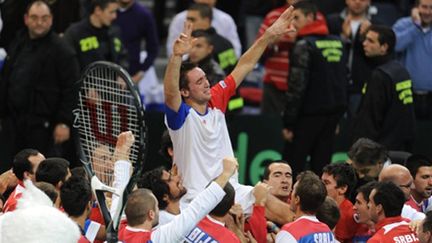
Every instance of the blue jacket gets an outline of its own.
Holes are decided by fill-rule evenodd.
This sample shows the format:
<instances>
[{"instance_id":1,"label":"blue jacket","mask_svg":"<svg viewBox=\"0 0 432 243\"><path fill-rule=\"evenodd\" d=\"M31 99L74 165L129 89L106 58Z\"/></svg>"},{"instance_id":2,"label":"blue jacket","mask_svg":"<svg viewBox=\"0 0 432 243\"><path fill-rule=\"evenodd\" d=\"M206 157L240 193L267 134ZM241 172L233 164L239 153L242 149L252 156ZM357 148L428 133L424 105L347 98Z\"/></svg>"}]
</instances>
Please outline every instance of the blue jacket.
<instances>
[{"instance_id":1,"label":"blue jacket","mask_svg":"<svg viewBox=\"0 0 432 243\"><path fill-rule=\"evenodd\" d=\"M414 90L428 91L432 91L432 28L429 28L425 33L421 27L414 23L410 16L397 21L393 27L397 38L395 50L401 54L401 61L409 72L413 82Z\"/></svg>"}]
</instances>

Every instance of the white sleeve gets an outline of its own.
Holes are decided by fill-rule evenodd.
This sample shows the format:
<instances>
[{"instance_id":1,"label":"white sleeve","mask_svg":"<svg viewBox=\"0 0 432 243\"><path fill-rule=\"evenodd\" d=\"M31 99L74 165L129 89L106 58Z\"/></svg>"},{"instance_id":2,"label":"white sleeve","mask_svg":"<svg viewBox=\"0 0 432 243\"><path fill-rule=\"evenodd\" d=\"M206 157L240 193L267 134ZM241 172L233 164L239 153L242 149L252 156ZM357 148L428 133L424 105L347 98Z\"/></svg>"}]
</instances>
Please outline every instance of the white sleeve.
<instances>
[{"instance_id":1,"label":"white sleeve","mask_svg":"<svg viewBox=\"0 0 432 243\"><path fill-rule=\"evenodd\" d=\"M154 242L168 242L173 243L178 242L182 242L184 238L199 222L205 216L221 201L225 194L222 188L217 184L217 183L213 182L204 190L200 193L194 198L186 209L181 212L181 214L176 216L171 222L160 227L154 231L151 236L151 240Z\"/></svg>"},{"instance_id":2,"label":"white sleeve","mask_svg":"<svg viewBox=\"0 0 432 243\"><path fill-rule=\"evenodd\" d=\"M91 242L95 242L94 241L96 238L98 232L101 226L102 225L94 221L90 221L90 223L85 233L85 237Z\"/></svg>"},{"instance_id":3,"label":"white sleeve","mask_svg":"<svg viewBox=\"0 0 432 243\"><path fill-rule=\"evenodd\" d=\"M129 181L131 173L131 170L132 166L130 162L124 160L120 160L115 162L114 167L114 176L113 187L117 189L119 191L123 191ZM113 194L112 196L112 200L110 210L111 215L114 215L118 205L120 197L119 195Z\"/></svg>"},{"instance_id":4,"label":"white sleeve","mask_svg":"<svg viewBox=\"0 0 432 243\"><path fill-rule=\"evenodd\" d=\"M289 232L282 230L276 235L276 243L288 243L286 242L292 243L296 243L297 241Z\"/></svg>"},{"instance_id":5,"label":"white sleeve","mask_svg":"<svg viewBox=\"0 0 432 243\"><path fill-rule=\"evenodd\" d=\"M240 58L242 51L242 49L239 36L238 37L237 27L234 21L230 15L220 10L215 8L213 12L214 16L213 20L212 21L212 26L216 29L218 34L222 35L225 38L230 41L234 48L237 58Z\"/></svg>"},{"instance_id":6,"label":"white sleeve","mask_svg":"<svg viewBox=\"0 0 432 243\"><path fill-rule=\"evenodd\" d=\"M166 44L167 57L170 57L172 53L172 50L174 42L179 36L183 30L184 26L184 22L186 19L186 11L183 11L174 16L169 26L168 34Z\"/></svg>"},{"instance_id":7,"label":"white sleeve","mask_svg":"<svg viewBox=\"0 0 432 243\"><path fill-rule=\"evenodd\" d=\"M420 212L419 212L410 206L406 204L404 204L401 215L404 218L406 218L412 221L417 220L422 220L426 217L424 213Z\"/></svg>"}]
</instances>

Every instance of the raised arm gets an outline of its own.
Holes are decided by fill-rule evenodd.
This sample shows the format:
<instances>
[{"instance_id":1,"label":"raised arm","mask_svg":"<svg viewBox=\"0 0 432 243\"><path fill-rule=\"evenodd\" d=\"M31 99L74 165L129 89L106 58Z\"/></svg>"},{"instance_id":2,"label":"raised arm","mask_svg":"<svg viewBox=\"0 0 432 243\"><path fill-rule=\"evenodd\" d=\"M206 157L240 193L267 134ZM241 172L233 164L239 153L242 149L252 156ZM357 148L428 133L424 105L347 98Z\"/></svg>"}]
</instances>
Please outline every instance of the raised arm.
<instances>
[{"instance_id":1,"label":"raised arm","mask_svg":"<svg viewBox=\"0 0 432 243\"><path fill-rule=\"evenodd\" d=\"M287 33L296 31L295 29L291 24L293 17L292 13L294 8L291 6L285 10L283 14L268 28L260 38L256 40L254 44L250 47L240 59L237 65L231 74L236 82L237 87L239 86L249 72L252 71L261 56L266 49L268 45L277 40L282 36Z\"/></svg>"},{"instance_id":2,"label":"raised arm","mask_svg":"<svg viewBox=\"0 0 432 243\"><path fill-rule=\"evenodd\" d=\"M175 41L173 45L173 53L169 59L167 67L165 73L164 82L164 86L165 104L172 110L176 111L180 108L181 102L181 96L179 88L180 68L181 68L182 58L183 55L188 53L192 47L192 40L191 36L192 28L192 24L185 21L184 31L180 35Z\"/></svg>"}]
</instances>

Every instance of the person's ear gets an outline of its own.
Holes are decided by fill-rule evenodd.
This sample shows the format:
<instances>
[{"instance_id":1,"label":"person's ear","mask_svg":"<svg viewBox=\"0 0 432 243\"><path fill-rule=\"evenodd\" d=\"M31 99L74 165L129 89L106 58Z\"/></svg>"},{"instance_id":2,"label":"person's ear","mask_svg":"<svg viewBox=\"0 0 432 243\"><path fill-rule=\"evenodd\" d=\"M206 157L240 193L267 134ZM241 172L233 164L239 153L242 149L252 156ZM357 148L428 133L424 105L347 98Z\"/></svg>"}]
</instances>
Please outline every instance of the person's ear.
<instances>
[{"instance_id":1,"label":"person's ear","mask_svg":"<svg viewBox=\"0 0 432 243\"><path fill-rule=\"evenodd\" d=\"M348 186L346 185L340 187L338 187L337 190L339 194L339 195L343 195L347 192L348 188Z\"/></svg>"},{"instance_id":2,"label":"person's ear","mask_svg":"<svg viewBox=\"0 0 432 243\"><path fill-rule=\"evenodd\" d=\"M180 92L182 97L187 98L188 98L190 94L189 95L189 90L187 89L181 89Z\"/></svg>"}]
</instances>

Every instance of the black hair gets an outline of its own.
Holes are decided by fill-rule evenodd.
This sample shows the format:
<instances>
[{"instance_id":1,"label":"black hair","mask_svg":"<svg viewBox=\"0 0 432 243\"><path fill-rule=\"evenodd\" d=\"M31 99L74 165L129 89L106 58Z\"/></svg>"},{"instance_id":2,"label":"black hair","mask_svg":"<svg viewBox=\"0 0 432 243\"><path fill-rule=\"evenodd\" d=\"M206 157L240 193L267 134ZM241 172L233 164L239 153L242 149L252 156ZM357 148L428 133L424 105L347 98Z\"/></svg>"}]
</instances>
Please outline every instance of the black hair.
<instances>
[{"instance_id":1,"label":"black hair","mask_svg":"<svg viewBox=\"0 0 432 243\"><path fill-rule=\"evenodd\" d=\"M262 178L264 180L268 180L271 172L270 170L270 166L275 163L280 163L285 164L289 166L289 163L287 161L283 160L275 160L271 161L265 166Z\"/></svg>"},{"instance_id":2,"label":"black hair","mask_svg":"<svg viewBox=\"0 0 432 243\"><path fill-rule=\"evenodd\" d=\"M318 210L316 214L317 219L321 222L325 223L330 229L333 229L336 225L340 218L340 213L339 208L335 200L328 196L327 196L325 200L321 206Z\"/></svg>"},{"instance_id":3,"label":"black hair","mask_svg":"<svg viewBox=\"0 0 432 243\"><path fill-rule=\"evenodd\" d=\"M51 184L56 187L57 186L59 182L65 182L66 178L68 174L69 162L66 160L62 158L58 158L54 157L55 158L49 158L42 161L39 165L36 172L36 181L42 181L47 182Z\"/></svg>"},{"instance_id":4,"label":"black hair","mask_svg":"<svg viewBox=\"0 0 432 243\"><path fill-rule=\"evenodd\" d=\"M391 217L400 216L404 205L406 201L405 196L403 192L398 186L391 182L378 182L374 188L376 192L373 198L375 205L382 205L384 211L385 217Z\"/></svg>"},{"instance_id":5,"label":"black hair","mask_svg":"<svg viewBox=\"0 0 432 243\"><path fill-rule=\"evenodd\" d=\"M330 164L326 165L323 169L323 173L326 173L333 176L336 182L336 187L339 188L347 185L347 189L345 193L345 197L350 197L351 193L357 182L357 178L356 176L355 169L350 165L346 163L341 163L339 164Z\"/></svg>"},{"instance_id":6,"label":"black hair","mask_svg":"<svg viewBox=\"0 0 432 243\"><path fill-rule=\"evenodd\" d=\"M201 37L205 39L209 45L213 45L214 47L214 43L210 33L206 30L198 29L199 30L194 30L191 34L192 37L197 38Z\"/></svg>"},{"instance_id":7,"label":"black hair","mask_svg":"<svg viewBox=\"0 0 432 243\"><path fill-rule=\"evenodd\" d=\"M189 88L188 84L189 82L187 78L187 73L193 69L197 67L197 65L193 63L186 61L182 63L180 71L179 87L180 91L182 89L187 89Z\"/></svg>"},{"instance_id":8,"label":"black hair","mask_svg":"<svg viewBox=\"0 0 432 243\"><path fill-rule=\"evenodd\" d=\"M375 187L378 182L376 181L371 181L361 186L357 189L357 193L362 193L364 198L366 202L369 202L369 197L371 192Z\"/></svg>"},{"instance_id":9,"label":"black hair","mask_svg":"<svg viewBox=\"0 0 432 243\"><path fill-rule=\"evenodd\" d=\"M163 171L166 170L162 167L158 167L150 171L145 172L138 181L137 184L138 188L146 188L152 191L158 202L158 206L160 210L164 210L168 206L167 202L163 199L165 195L171 196L169 185L165 182L167 181L162 180Z\"/></svg>"},{"instance_id":10,"label":"black hair","mask_svg":"<svg viewBox=\"0 0 432 243\"><path fill-rule=\"evenodd\" d=\"M27 14L29 13L30 9L33 5L46 5L48 7L50 15L52 15L52 10L50 4L47 3L49 2L42 0L36 0L34 1L30 1L30 2L27 6L25 10L26 15Z\"/></svg>"},{"instance_id":11,"label":"black hair","mask_svg":"<svg viewBox=\"0 0 432 243\"><path fill-rule=\"evenodd\" d=\"M385 148L381 144L377 143L370 139L366 138L359 138L351 147L348 152L348 156L354 163L365 166L370 165L376 165L381 162L382 164L386 161L387 157L387 152Z\"/></svg>"},{"instance_id":12,"label":"black hair","mask_svg":"<svg viewBox=\"0 0 432 243\"><path fill-rule=\"evenodd\" d=\"M431 231L432 229L432 211L428 211L426 214L426 217L423 222L423 232Z\"/></svg>"},{"instance_id":13,"label":"black hair","mask_svg":"<svg viewBox=\"0 0 432 243\"><path fill-rule=\"evenodd\" d=\"M31 162L29 161L29 157L33 156L37 156L39 153L39 151L34 149L23 149L15 155L13 162L12 168L13 172L19 180L23 180L24 178L24 172L29 172L27 173L33 174L33 166Z\"/></svg>"},{"instance_id":14,"label":"black hair","mask_svg":"<svg viewBox=\"0 0 432 243\"><path fill-rule=\"evenodd\" d=\"M162 135L161 140L161 147L159 151L159 154L163 156L164 158L165 159L172 162L172 159L169 153L168 154L168 149L171 148L171 149L173 148L173 144L169 134L168 130L165 130Z\"/></svg>"},{"instance_id":15,"label":"black hair","mask_svg":"<svg viewBox=\"0 0 432 243\"><path fill-rule=\"evenodd\" d=\"M412 177L415 178L419 168L422 167L431 167L432 165L432 160L428 157L424 155L419 154L416 154L412 155L407 159L405 163L405 167L409 170Z\"/></svg>"},{"instance_id":16,"label":"black hair","mask_svg":"<svg viewBox=\"0 0 432 243\"><path fill-rule=\"evenodd\" d=\"M209 5L201 3L193 3L188 9L188 11L198 11L200 15L201 18L208 18L210 21L211 22L213 18L213 13L212 9Z\"/></svg>"},{"instance_id":17,"label":"black hair","mask_svg":"<svg viewBox=\"0 0 432 243\"><path fill-rule=\"evenodd\" d=\"M97 6L98 7L102 10L103 10L108 7L109 4L112 3L116 3L119 1L117 0L91 0L90 7L90 13L94 13L95 10Z\"/></svg>"},{"instance_id":18,"label":"black hair","mask_svg":"<svg viewBox=\"0 0 432 243\"><path fill-rule=\"evenodd\" d=\"M62 206L66 213L70 216L76 217L80 216L84 213L87 206L91 200L92 194L90 185L88 181L76 176L72 176L65 182L61 188L60 192L60 196L62 204Z\"/></svg>"},{"instance_id":19,"label":"black hair","mask_svg":"<svg viewBox=\"0 0 432 243\"><path fill-rule=\"evenodd\" d=\"M235 202L235 191L232 185L228 182L227 183L223 189L226 194L223 198L209 214L212 215L219 217L222 217L226 215L234 204Z\"/></svg>"},{"instance_id":20,"label":"black hair","mask_svg":"<svg viewBox=\"0 0 432 243\"><path fill-rule=\"evenodd\" d=\"M394 48L396 43L396 36L392 28L382 25L371 25L368 29L368 31L372 31L378 33L378 40L381 46L382 45L386 44L388 45L387 54L391 54L394 52Z\"/></svg>"},{"instance_id":21,"label":"black hair","mask_svg":"<svg viewBox=\"0 0 432 243\"><path fill-rule=\"evenodd\" d=\"M316 19L318 8L314 2L307 0L301 0L303 1L298 1L293 4L294 9L299 9L305 15L313 14L314 19Z\"/></svg>"},{"instance_id":22,"label":"black hair","mask_svg":"<svg viewBox=\"0 0 432 243\"><path fill-rule=\"evenodd\" d=\"M319 177L311 171L304 171L297 176L297 185L294 191L296 197L297 195L300 199L300 209L304 212L308 213L315 214L320 207L324 201L327 195L327 191L325 186Z\"/></svg>"}]
</instances>

